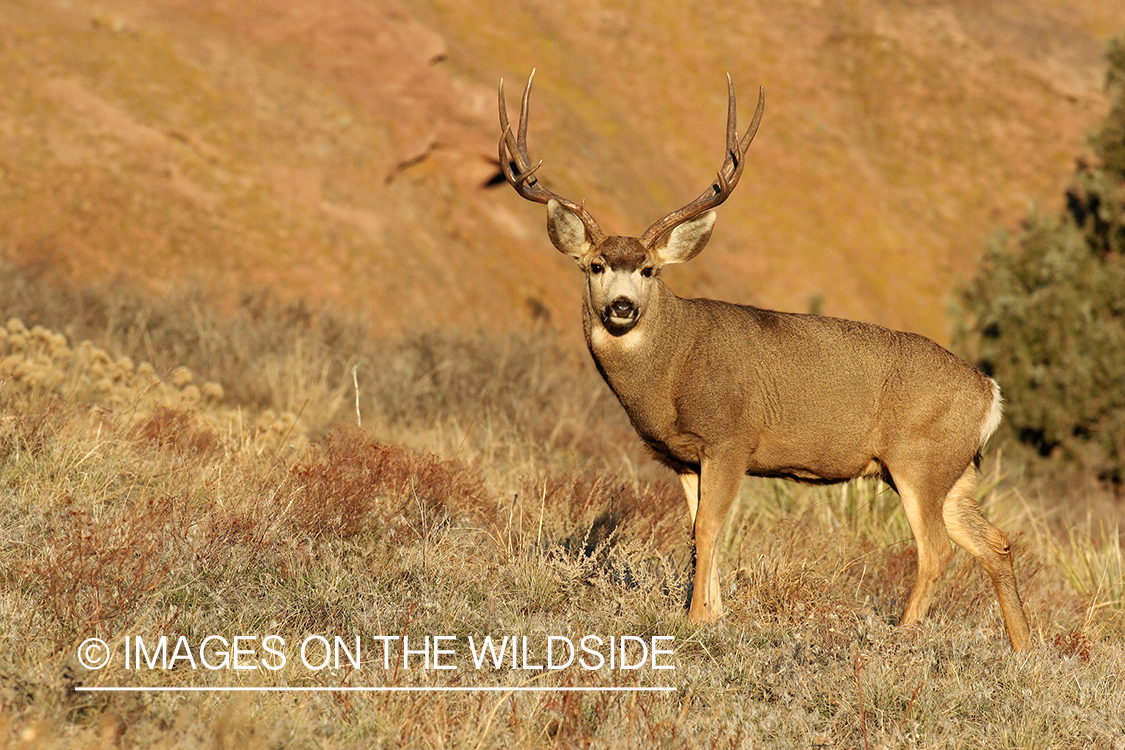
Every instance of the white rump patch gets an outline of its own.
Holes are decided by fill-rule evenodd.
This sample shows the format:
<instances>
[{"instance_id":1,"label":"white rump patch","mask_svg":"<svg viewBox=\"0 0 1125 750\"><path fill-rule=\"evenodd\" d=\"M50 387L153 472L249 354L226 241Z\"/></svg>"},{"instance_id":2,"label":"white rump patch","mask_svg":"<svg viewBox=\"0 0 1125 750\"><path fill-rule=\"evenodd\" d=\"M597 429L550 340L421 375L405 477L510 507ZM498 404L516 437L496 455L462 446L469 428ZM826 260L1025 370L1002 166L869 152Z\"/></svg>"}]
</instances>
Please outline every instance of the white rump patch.
<instances>
[{"instance_id":1,"label":"white rump patch","mask_svg":"<svg viewBox=\"0 0 1125 750\"><path fill-rule=\"evenodd\" d=\"M999 385L995 381L990 378L989 381L991 383L993 391L993 398L990 410L982 426L981 437L980 443L982 447L998 428L1002 420L1003 402Z\"/></svg>"}]
</instances>

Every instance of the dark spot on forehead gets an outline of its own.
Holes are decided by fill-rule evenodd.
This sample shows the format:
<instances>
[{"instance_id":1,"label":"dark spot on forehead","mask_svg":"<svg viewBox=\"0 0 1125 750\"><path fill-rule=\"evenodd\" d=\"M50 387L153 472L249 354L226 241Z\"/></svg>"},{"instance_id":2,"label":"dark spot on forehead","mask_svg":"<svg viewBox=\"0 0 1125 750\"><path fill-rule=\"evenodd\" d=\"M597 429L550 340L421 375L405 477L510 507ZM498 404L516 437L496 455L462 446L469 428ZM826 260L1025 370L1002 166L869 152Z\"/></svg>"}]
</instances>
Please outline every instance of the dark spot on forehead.
<instances>
[{"instance_id":1,"label":"dark spot on forehead","mask_svg":"<svg viewBox=\"0 0 1125 750\"><path fill-rule=\"evenodd\" d=\"M606 239L600 247L600 254L613 271L630 271L642 267L646 261L646 251L637 238L629 237L614 236Z\"/></svg>"}]
</instances>

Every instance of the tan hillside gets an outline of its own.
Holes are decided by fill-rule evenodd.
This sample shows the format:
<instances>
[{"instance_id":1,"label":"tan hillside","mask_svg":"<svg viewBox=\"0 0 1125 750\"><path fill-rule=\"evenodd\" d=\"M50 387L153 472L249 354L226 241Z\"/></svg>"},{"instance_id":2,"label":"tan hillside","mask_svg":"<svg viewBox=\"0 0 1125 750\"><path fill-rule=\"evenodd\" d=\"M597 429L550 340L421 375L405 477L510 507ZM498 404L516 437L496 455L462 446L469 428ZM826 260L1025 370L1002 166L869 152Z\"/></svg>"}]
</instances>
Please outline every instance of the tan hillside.
<instances>
[{"instance_id":1,"label":"tan hillside","mask_svg":"<svg viewBox=\"0 0 1125 750\"><path fill-rule=\"evenodd\" d=\"M725 72L733 74L748 122L757 85L767 88L766 114L742 184L723 210L713 244L699 260L666 276L677 291L800 311L822 294L826 311L946 337L946 295L954 279L971 273L992 230L1017 225L1030 200L1054 207L1085 133L1105 114L1102 51L1106 39L1125 30L1125 6L1098 0L1012 2L845 0L698 2L686 8L615 3L310 0L109 0L90 3L9 2L0 7L0 255L78 284L115 280L159 294L191 282L227 299L262 286L368 313L376 333L450 325L502 329L544 316L576 336L578 276L545 239L542 208L521 201L506 185L487 187L497 171L495 83L503 75L517 92L531 67L539 68L530 147L552 189L587 203L608 230L632 234L701 191L721 161Z\"/></svg>"}]
</instances>

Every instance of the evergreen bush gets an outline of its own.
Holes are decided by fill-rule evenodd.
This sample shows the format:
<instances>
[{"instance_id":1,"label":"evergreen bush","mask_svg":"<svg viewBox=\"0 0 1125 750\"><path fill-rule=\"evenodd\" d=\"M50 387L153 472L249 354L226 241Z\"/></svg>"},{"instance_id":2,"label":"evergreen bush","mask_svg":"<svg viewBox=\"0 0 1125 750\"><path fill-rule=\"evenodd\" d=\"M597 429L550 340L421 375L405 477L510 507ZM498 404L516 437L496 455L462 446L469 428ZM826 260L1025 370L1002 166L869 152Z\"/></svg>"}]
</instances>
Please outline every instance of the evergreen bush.
<instances>
[{"instance_id":1,"label":"evergreen bush","mask_svg":"<svg viewBox=\"0 0 1125 750\"><path fill-rule=\"evenodd\" d=\"M1000 383L1006 396L1006 423L1010 432L1043 455L1057 456L1116 483L1125 482L1125 44L1116 39L1109 45L1107 85L1113 102L1108 118L1098 131L1087 137L1091 153L1079 159L1074 180L1066 195L1065 208L1057 218L1032 210L1018 235L997 237L986 251L978 277L960 290L962 345L974 347L977 364Z\"/></svg>"}]
</instances>

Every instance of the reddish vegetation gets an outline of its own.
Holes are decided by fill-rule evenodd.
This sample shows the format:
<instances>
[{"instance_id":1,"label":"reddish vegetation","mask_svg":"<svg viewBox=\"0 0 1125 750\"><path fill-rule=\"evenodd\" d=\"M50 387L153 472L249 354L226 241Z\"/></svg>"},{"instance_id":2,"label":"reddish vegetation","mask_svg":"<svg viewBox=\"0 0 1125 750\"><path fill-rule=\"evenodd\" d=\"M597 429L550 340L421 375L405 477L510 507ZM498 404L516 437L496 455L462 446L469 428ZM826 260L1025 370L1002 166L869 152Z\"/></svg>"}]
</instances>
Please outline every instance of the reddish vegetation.
<instances>
[{"instance_id":1,"label":"reddish vegetation","mask_svg":"<svg viewBox=\"0 0 1125 750\"><path fill-rule=\"evenodd\" d=\"M179 410L166 407L160 407L138 427L137 434L157 449L179 453L208 454L220 448L219 439L213 432L196 424L195 414L189 411Z\"/></svg>"},{"instance_id":2,"label":"reddish vegetation","mask_svg":"<svg viewBox=\"0 0 1125 750\"><path fill-rule=\"evenodd\" d=\"M369 314L375 332L444 325L501 329L547 316L571 336L577 316L577 277L544 238L542 209L524 204L505 187L484 187L496 171L495 81L503 75L516 84L536 65L540 70L533 155L546 161L543 175L558 192L582 199L610 231L634 232L702 190L721 160L725 71L735 76L747 119L757 84L767 87L767 111L741 187L727 205L708 253L668 277L675 290L801 311L822 294L826 311L945 336L945 294L955 279L971 273L990 231L1017 223L1029 201L1056 202L1085 132L1103 117L1102 45L1125 28L1125 11L1117 2L1025 0L1002 5L954 0L902 4L891 0L697 3L686 9L620 10L612 4L402 2L391 6L340 0L106 0L95 10L45 3L8 3L0 19L0 254L76 281L121 280L159 293L190 281L227 300L248 286L277 285L288 295L325 299Z\"/></svg>"},{"instance_id":3,"label":"reddish vegetation","mask_svg":"<svg viewBox=\"0 0 1125 750\"><path fill-rule=\"evenodd\" d=\"M1084 662L1089 662L1091 657L1091 643L1084 631L1075 630L1064 634L1056 634L1051 638L1051 642L1059 651L1062 655L1071 658L1077 658Z\"/></svg>"},{"instance_id":4,"label":"reddish vegetation","mask_svg":"<svg viewBox=\"0 0 1125 750\"><path fill-rule=\"evenodd\" d=\"M327 535L346 539L363 532L372 524L399 534L409 532L410 539L423 536L427 527L441 522L454 510L468 519L487 506L483 482L477 473L463 463L413 452L401 447L369 442L358 430L337 428L324 441L317 456L294 467L290 473L290 480L301 501L290 508L297 530L318 536Z\"/></svg>"}]
</instances>

